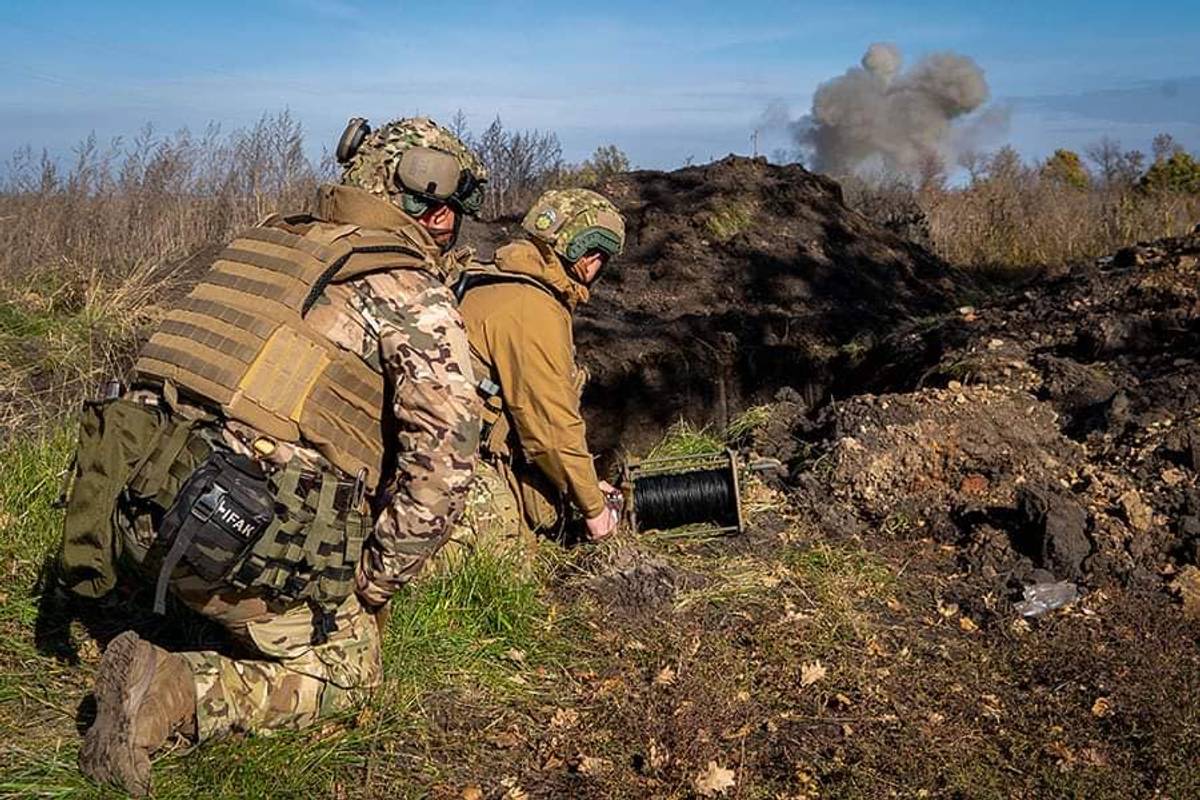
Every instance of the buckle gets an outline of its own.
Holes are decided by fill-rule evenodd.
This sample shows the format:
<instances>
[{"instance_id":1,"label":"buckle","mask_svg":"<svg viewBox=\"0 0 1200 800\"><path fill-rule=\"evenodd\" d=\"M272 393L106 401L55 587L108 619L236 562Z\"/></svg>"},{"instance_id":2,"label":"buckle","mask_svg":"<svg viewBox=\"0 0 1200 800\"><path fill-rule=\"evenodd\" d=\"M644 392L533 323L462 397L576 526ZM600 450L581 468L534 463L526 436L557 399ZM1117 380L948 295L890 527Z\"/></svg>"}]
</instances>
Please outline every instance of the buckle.
<instances>
[{"instance_id":1,"label":"buckle","mask_svg":"<svg viewBox=\"0 0 1200 800\"><path fill-rule=\"evenodd\" d=\"M189 510L189 513L203 523L207 523L219 508L221 499L229 492L218 484L214 484L195 501Z\"/></svg>"},{"instance_id":2,"label":"buckle","mask_svg":"<svg viewBox=\"0 0 1200 800\"><path fill-rule=\"evenodd\" d=\"M353 486L352 504L352 509L356 510L361 508L365 498L366 486L366 482L368 471L366 467L362 467L357 474Z\"/></svg>"}]
</instances>

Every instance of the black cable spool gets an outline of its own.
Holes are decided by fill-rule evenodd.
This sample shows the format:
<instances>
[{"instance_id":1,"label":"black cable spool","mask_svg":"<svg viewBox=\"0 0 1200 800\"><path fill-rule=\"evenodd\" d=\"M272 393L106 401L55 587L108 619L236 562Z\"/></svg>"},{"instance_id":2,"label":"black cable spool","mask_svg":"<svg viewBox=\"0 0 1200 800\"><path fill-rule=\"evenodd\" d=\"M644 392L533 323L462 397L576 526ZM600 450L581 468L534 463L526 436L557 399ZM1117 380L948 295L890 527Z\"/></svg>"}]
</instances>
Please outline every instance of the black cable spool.
<instances>
[{"instance_id":1,"label":"black cable spool","mask_svg":"<svg viewBox=\"0 0 1200 800\"><path fill-rule=\"evenodd\" d=\"M741 532L742 526L736 458L732 452L704 456L658 459L626 464L627 486L631 493L633 521L638 531L688 529L682 534ZM692 530L692 526L706 526L702 531Z\"/></svg>"}]
</instances>

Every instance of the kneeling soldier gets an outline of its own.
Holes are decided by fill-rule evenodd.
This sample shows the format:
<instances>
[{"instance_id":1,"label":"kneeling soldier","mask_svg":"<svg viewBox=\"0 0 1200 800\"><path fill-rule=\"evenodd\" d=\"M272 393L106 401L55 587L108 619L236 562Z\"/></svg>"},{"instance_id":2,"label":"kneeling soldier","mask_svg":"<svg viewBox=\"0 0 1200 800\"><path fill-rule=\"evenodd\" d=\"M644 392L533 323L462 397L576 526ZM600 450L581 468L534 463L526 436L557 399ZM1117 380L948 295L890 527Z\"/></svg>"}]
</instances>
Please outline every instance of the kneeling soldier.
<instances>
[{"instance_id":1,"label":"kneeling soldier","mask_svg":"<svg viewBox=\"0 0 1200 800\"><path fill-rule=\"evenodd\" d=\"M87 775L142 795L150 790L150 756L177 732L199 741L224 732L304 726L355 703L381 681L380 633L373 618L444 542L463 505L478 448L478 406L466 335L446 280L467 256L450 252L463 215L479 212L485 173L476 156L454 135L424 117L391 122L373 133L363 120L353 120L337 146L343 181L320 189L316 214L271 217L231 243L189 295L174 307L139 355L133 389L117 398L86 408L65 525L62 561L64 583L78 594L97 598L114 587L117 562L155 587L155 607L162 612L168 590L192 610L224 626L247 657L234 659L212 651L168 652L127 631L107 645L96 679L97 718L86 735L79 762Z\"/></svg>"},{"instance_id":2,"label":"kneeling soldier","mask_svg":"<svg viewBox=\"0 0 1200 800\"><path fill-rule=\"evenodd\" d=\"M585 425L580 412L580 397L586 375L576 363L571 317L578 304L587 302L590 286L610 259L622 252L625 234L624 220L614 205L601 195L583 188L547 191L525 216L522 226L528 237L499 247L492 262L468 270L458 284L461 313L466 324L480 390L485 399L481 444L483 459L501 474L518 507L522 537L528 540L536 533L556 535L563 524L567 500L583 512L590 539L606 537L617 524L617 514L605 501L616 490L598 478L586 440Z\"/></svg>"}]
</instances>

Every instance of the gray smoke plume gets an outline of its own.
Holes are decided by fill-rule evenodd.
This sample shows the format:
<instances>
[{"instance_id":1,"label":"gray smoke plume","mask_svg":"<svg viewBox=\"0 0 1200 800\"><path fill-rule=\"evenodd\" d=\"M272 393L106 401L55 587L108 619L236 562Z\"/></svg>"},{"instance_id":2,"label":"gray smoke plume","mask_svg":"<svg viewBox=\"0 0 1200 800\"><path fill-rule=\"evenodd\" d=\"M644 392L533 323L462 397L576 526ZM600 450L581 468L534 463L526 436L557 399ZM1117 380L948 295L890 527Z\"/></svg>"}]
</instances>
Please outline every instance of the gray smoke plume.
<instances>
[{"instance_id":1,"label":"gray smoke plume","mask_svg":"<svg viewBox=\"0 0 1200 800\"><path fill-rule=\"evenodd\" d=\"M875 43L866 52L859 67L852 67L840 76L821 84L814 95L811 114L792 124L797 143L814 154L813 168L827 173L848 174L876 162L889 169L914 174L932 155L949 162L956 148L955 122L981 107L989 98L989 89L981 68L970 58L949 52L930 55L904 70L902 55L894 44ZM1004 113L985 114L973 123L1002 127Z\"/></svg>"}]
</instances>

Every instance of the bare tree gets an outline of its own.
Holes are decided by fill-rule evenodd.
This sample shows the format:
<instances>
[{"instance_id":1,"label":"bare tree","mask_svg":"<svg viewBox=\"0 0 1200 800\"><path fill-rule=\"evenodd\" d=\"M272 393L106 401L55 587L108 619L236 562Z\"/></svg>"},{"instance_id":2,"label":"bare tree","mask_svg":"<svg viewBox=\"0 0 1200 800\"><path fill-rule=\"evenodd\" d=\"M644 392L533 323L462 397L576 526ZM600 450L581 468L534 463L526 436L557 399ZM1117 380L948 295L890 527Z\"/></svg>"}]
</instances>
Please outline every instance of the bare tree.
<instances>
[{"instance_id":1,"label":"bare tree","mask_svg":"<svg viewBox=\"0 0 1200 800\"><path fill-rule=\"evenodd\" d=\"M1156 135L1152 142L1152 154L1154 162L1162 161L1183 150L1182 146L1177 142L1171 134L1163 132Z\"/></svg>"},{"instance_id":2,"label":"bare tree","mask_svg":"<svg viewBox=\"0 0 1200 800\"><path fill-rule=\"evenodd\" d=\"M472 139L471 143L489 172L489 180L485 187L484 214L493 218L520 212L531 202L537 194L557 179L563 168L560 142L554 133L535 130L507 131L498 115L478 139Z\"/></svg>"}]
</instances>

